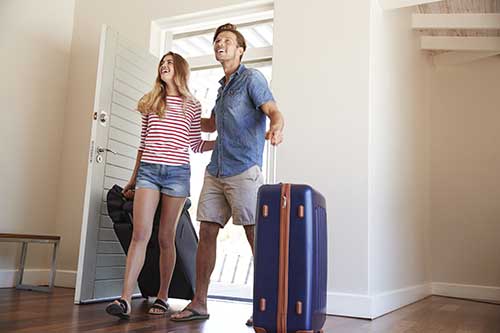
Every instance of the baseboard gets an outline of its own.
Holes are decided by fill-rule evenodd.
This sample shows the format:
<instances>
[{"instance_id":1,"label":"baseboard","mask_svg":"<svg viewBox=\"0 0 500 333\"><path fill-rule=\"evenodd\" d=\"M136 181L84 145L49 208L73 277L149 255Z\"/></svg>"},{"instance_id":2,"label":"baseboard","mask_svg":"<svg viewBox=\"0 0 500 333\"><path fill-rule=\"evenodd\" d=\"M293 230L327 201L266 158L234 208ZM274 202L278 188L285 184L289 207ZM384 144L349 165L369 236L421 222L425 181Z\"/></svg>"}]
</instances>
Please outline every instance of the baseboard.
<instances>
[{"instance_id":1,"label":"baseboard","mask_svg":"<svg viewBox=\"0 0 500 333\"><path fill-rule=\"evenodd\" d=\"M371 319L371 298L367 295L357 294L337 293L333 293L329 292L327 295L327 314L332 315L345 316Z\"/></svg>"},{"instance_id":2,"label":"baseboard","mask_svg":"<svg viewBox=\"0 0 500 333\"><path fill-rule=\"evenodd\" d=\"M468 299L490 301L500 301L500 287L485 286L477 285L473 285L457 284L437 282L432 282L432 294L435 295Z\"/></svg>"},{"instance_id":3,"label":"baseboard","mask_svg":"<svg viewBox=\"0 0 500 333\"><path fill-rule=\"evenodd\" d=\"M431 284L423 284L400 289L371 296L359 294L328 293L327 314L334 315L371 319L376 318L407 305L423 299L431 294Z\"/></svg>"},{"instance_id":4,"label":"baseboard","mask_svg":"<svg viewBox=\"0 0 500 333\"><path fill-rule=\"evenodd\" d=\"M47 285L49 276L49 269L25 269L23 279L23 283L27 284L42 285ZM55 286L61 287L75 288L76 282L76 271L66 270L56 270ZM0 271L0 288L10 288L16 286L16 280L18 272L17 269L4 269Z\"/></svg>"},{"instance_id":5,"label":"baseboard","mask_svg":"<svg viewBox=\"0 0 500 333\"><path fill-rule=\"evenodd\" d=\"M476 300L495 301L500 302L500 287L469 285L455 284L434 282L432 283L422 284L378 294L372 296L355 294L333 293L328 293L327 313L331 315L336 315L354 317L369 319L374 319L405 306L418 301L430 295L435 295Z\"/></svg>"},{"instance_id":6,"label":"baseboard","mask_svg":"<svg viewBox=\"0 0 500 333\"><path fill-rule=\"evenodd\" d=\"M431 295L431 283L418 285L382 293L372 296L371 320L398 309L409 304L416 302L430 295Z\"/></svg>"}]
</instances>

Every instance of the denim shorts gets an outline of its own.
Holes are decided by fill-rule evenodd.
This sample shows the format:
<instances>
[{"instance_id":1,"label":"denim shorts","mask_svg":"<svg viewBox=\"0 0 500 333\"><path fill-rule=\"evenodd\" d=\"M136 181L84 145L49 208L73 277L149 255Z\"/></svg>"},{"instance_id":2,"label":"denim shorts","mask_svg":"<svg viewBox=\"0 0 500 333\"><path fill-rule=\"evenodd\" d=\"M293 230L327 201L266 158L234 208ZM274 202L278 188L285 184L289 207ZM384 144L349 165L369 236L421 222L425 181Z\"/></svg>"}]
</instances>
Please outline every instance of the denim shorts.
<instances>
[{"instance_id":1,"label":"denim shorts","mask_svg":"<svg viewBox=\"0 0 500 333\"><path fill-rule=\"evenodd\" d=\"M174 166L154 163L140 162L139 168L136 181L136 189L151 189L159 191L164 194L175 197L190 197L190 178L191 172L189 164L186 164L178 166Z\"/></svg>"}]
</instances>

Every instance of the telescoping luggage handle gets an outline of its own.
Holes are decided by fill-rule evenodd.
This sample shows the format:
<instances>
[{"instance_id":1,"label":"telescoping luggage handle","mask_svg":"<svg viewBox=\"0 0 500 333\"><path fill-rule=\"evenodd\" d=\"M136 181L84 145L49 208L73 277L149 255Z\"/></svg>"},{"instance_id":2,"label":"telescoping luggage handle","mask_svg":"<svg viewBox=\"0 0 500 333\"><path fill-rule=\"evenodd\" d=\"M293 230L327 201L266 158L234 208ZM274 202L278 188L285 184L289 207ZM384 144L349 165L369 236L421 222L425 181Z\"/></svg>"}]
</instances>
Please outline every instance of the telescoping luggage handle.
<instances>
[{"instance_id":1,"label":"telescoping luggage handle","mask_svg":"<svg viewBox=\"0 0 500 333\"><path fill-rule=\"evenodd\" d=\"M277 162L276 164L277 147L276 145L272 145L269 140L268 142L267 157L267 172L266 170L267 175L267 179L269 184L275 184L276 182L276 168Z\"/></svg>"}]
</instances>

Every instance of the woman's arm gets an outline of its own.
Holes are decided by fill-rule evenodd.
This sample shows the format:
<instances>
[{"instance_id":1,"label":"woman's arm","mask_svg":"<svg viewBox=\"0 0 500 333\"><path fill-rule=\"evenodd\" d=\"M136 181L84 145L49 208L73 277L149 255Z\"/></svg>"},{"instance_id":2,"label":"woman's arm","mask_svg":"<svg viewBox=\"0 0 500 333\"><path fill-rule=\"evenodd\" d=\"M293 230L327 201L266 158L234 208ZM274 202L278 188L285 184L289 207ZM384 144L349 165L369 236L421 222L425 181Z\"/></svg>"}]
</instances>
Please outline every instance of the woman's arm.
<instances>
[{"instance_id":1,"label":"woman's arm","mask_svg":"<svg viewBox=\"0 0 500 333\"><path fill-rule=\"evenodd\" d=\"M129 181L125 186L122 192L126 198L130 199L133 198L134 193L133 191L135 187L137 175L140 164L145 146L145 142L147 130L148 120L148 115L142 113L141 118L141 129L140 144L137 152L135 164L133 172Z\"/></svg>"},{"instance_id":2,"label":"woman's arm","mask_svg":"<svg viewBox=\"0 0 500 333\"><path fill-rule=\"evenodd\" d=\"M136 160L133 172L129 181L125 186L122 191L122 192L125 197L129 199L133 198L134 193L133 193L135 188L137 175L141 160L143 152L142 150L138 149L136 157Z\"/></svg>"}]
</instances>

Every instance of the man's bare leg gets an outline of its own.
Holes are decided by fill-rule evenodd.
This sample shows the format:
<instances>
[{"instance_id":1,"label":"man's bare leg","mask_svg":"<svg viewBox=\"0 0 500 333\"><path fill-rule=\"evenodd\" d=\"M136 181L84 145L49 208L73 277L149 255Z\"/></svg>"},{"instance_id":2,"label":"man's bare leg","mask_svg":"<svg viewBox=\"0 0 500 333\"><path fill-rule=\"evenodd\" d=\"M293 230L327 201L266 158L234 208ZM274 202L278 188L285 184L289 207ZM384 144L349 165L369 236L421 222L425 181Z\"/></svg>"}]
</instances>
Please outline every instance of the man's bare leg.
<instances>
[{"instance_id":1,"label":"man's bare leg","mask_svg":"<svg viewBox=\"0 0 500 333\"><path fill-rule=\"evenodd\" d=\"M253 256L254 254L254 248L255 230L255 226L253 225L246 225L244 227L247 239L251 248L252 254Z\"/></svg>"},{"instance_id":2,"label":"man's bare leg","mask_svg":"<svg viewBox=\"0 0 500 333\"><path fill-rule=\"evenodd\" d=\"M196 262L196 291L193 299L186 308L194 310L201 314L207 314L207 302L208 288L211 275L214 269L216 258L216 252L217 238L220 227L217 223L202 222L200 228L200 237L197 251ZM191 316L192 312L188 310L185 310L170 317L173 319L180 319Z\"/></svg>"},{"instance_id":3,"label":"man's bare leg","mask_svg":"<svg viewBox=\"0 0 500 333\"><path fill-rule=\"evenodd\" d=\"M254 255L254 251L255 231L255 226L253 225L249 225L251 226L244 226L245 231L247 239L251 248L252 254L253 255ZM247 320L246 325L249 326L253 326L253 316L252 316Z\"/></svg>"}]
</instances>

